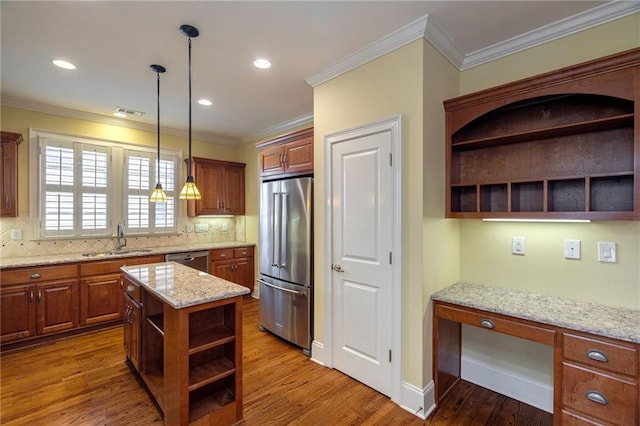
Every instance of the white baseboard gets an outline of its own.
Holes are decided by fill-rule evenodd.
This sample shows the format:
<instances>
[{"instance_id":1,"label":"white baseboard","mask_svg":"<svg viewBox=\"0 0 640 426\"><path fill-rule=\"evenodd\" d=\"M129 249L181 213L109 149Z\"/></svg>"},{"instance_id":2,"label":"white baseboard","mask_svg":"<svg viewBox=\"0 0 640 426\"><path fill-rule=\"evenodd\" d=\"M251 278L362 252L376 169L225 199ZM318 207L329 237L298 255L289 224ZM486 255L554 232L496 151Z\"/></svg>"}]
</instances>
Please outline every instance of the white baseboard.
<instances>
[{"instance_id":1,"label":"white baseboard","mask_svg":"<svg viewBox=\"0 0 640 426\"><path fill-rule=\"evenodd\" d=\"M504 370L477 360L463 356L461 362L461 377L465 380L525 403L550 413L553 413L553 386L533 380L529 378L517 375L510 371Z\"/></svg>"},{"instance_id":2,"label":"white baseboard","mask_svg":"<svg viewBox=\"0 0 640 426\"><path fill-rule=\"evenodd\" d=\"M432 380L426 387L422 390L415 386L405 382L402 382L400 401L395 401L400 407L423 420L427 418L436 407L435 402L434 384Z\"/></svg>"},{"instance_id":3,"label":"white baseboard","mask_svg":"<svg viewBox=\"0 0 640 426\"><path fill-rule=\"evenodd\" d=\"M323 343L313 340L311 350L312 351L311 360L319 364L330 368L332 367L326 354Z\"/></svg>"}]
</instances>

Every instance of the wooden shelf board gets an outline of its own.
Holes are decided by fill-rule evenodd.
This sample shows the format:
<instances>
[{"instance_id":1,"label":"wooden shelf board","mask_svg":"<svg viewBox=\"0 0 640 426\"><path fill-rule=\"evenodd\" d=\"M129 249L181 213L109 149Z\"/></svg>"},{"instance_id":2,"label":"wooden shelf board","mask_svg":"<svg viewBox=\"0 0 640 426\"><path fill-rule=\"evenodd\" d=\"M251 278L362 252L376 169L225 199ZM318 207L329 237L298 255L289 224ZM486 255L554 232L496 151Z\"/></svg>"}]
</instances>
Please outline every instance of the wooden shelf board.
<instances>
[{"instance_id":1,"label":"wooden shelf board","mask_svg":"<svg viewBox=\"0 0 640 426\"><path fill-rule=\"evenodd\" d=\"M452 149L458 151L484 148L548 138L559 137L589 132L605 130L622 127L633 126L634 114L624 114L624 115L576 123L571 124L504 135L457 142L451 142Z\"/></svg>"},{"instance_id":2,"label":"wooden shelf board","mask_svg":"<svg viewBox=\"0 0 640 426\"><path fill-rule=\"evenodd\" d=\"M160 315L156 315L148 317L147 316L147 321L152 327L155 330L162 336L164 336L163 325L163 318L162 314L158 314Z\"/></svg>"},{"instance_id":3,"label":"wooden shelf board","mask_svg":"<svg viewBox=\"0 0 640 426\"><path fill-rule=\"evenodd\" d=\"M235 373L235 364L230 360L224 357L220 357L211 360L210 362L190 368L189 379L189 391L192 391L229 376Z\"/></svg>"},{"instance_id":4,"label":"wooden shelf board","mask_svg":"<svg viewBox=\"0 0 640 426\"><path fill-rule=\"evenodd\" d=\"M203 351L235 340L235 336L233 331L231 328L224 326L219 326L204 330L190 336L189 347L189 355Z\"/></svg>"},{"instance_id":5,"label":"wooden shelf board","mask_svg":"<svg viewBox=\"0 0 640 426\"><path fill-rule=\"evenodd\" d=\"M603 178L630 177L634 176L634 172L630 170L628 171L620 171L607 173L591 174L587 176L581 175L569 175L545 177L541 179L519 180L511 180L489 181L466 183L452 183L450 188L457 188L474 187L477 185L481 186L486 185L500 185L510 183L514 184L535 183L541 183L545 181L558 181L567 180Z\"/></svg>"},{"instance_id":6,"label":"wooden shelf board","mask_svg":"<svg viewBox=\"0 0 640 426\"><path fill-rule=\"evenodd\" d=\"M235 415L235 404L233 404L235 397L233 393L228 389L224 388L210 394L205 397L190 401L189 414L189 422L192 423L201 418L206 416L215 411L217 416L219 410L223 407L228 408L232 412L232 416ZM224 407L231 404L233 406Z\"/></svg>"},{"instance_id":7,"label":"wooden shelf board","mask_svg":"<svg viewBox=\"0 0 640 426\"><path fill-rule=\"evenodd\" d=\"M158 370L150 371L139 374L143 379L149 390L154 397L159 406L164 410L164 376L162 371Z\"/></svg>"}]
</instances>

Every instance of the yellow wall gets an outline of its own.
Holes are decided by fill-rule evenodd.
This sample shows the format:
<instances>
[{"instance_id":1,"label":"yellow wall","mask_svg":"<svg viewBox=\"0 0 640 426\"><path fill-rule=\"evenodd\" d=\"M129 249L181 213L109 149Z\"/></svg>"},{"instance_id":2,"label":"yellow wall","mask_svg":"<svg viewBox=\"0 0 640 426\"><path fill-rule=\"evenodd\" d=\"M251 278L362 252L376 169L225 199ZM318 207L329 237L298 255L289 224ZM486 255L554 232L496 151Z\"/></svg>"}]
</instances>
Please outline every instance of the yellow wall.
<instances>
[{"instance_id":1,"label":"yellow wall","mask_svg":"<svg viewBox=\"0 0 640 426\"><path fill-rule=\"evenodd\" d=\"M29 128L33 128L82 136L146 146L157 146L157 133L144 131L86 120L30 111L2 106L1 111L2 130L22 133L24 140L18 147L18 180L19 212L20 216L29 215ZM192 155L231 161L242 161L241 152L235 147L194 140L192 140ZM184 159L188 156L188 140L184 138L162 134L161 139L161 149L182 150ZM186 167L183 167L184 180L186 177ZM187 214L185 205L183 214Z\"/></svg>"},{"instance_id":2,"label":"yellow wall","mask_svg":"<svg viewBox=\"0 0 640 426\"><path fill-rule=\"evenodd\" d=\"M462 280L549 294L617 306L640 309L640 221L607 221L582 224L543 223L490 223L477 220L460 220L460 275ZM460 92L464 94L601 57L640 46L640 15L636 14L580 33L464 71L460 73ZM475 328L465 328L463 335L463 356L473 358L495 367L526 376L543 383L552 384L552 372L549 368L553 354L547 347L533 347L523 341L502 336L489 339L483 331ZM597 262L597 241L609 241L618 243L618 263L606 264ZM582 260L564 260L563 239L578 239L582 241ZM510 253L512 236L526 236L526 256L515 256Z\"/></svg>"}]
</instances>

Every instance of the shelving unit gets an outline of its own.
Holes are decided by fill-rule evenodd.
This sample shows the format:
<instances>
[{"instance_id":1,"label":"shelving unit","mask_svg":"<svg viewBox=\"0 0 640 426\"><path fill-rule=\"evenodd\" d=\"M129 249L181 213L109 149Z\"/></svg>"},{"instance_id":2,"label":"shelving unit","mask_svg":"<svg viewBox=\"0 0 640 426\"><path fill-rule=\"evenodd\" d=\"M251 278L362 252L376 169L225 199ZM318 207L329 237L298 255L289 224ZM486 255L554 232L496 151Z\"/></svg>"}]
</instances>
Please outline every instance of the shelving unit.
<instances>
[{"instance_id":1,"label":"shelving unit","mask_svg":"<svg viewBox=\"0 0 640 426\"><path fill-rule=\"evenodd\" d=\"M142 311L140 321L141 362L135 367L164 413L165 424L184 424L188 423L205 424L233 424L242 419L242 348L240 336L242 324L242 296L175 309L142 287Z\"/></svg>"},{"instance_id":2,"label":"shelving unit","mask_svg":"<svg viewBox=\"0 0 640 426\"><path fill-rule=\"evenodd\" d=\"M640 48L627 52L458 98L445 101L447 125L447 217L466 218L505 218L640 219L640 119L635 109L640 97Z\"/></svg>"}]
</instances>

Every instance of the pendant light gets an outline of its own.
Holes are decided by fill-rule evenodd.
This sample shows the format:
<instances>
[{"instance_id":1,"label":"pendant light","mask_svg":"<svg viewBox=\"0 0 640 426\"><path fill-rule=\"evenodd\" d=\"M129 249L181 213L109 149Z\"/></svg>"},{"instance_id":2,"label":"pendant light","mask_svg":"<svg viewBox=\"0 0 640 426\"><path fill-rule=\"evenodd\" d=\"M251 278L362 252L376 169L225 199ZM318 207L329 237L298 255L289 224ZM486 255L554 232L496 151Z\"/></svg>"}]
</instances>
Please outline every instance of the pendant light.
<instances>
[{"instance_id":1,"label":"pendant light","mask_svg":"<svg viewBox=\"0 0 640 426\"><path fill-rule=\"evenodd\" d=\"M180 199L193 200L201 200L201 195L196 186L192 173L192 155L191 151L192 145L192 103L191 96L192 98L191 83L191 37L196 38L199 34L198 29L190 25L182 25L180 28L180 32L188 38L189 66L189 124L188 133L189 153L188 170L186 182L181 191L179 197Z\"/></svg>"},{"instance_id":2,"label":"pendant light","mask_svg":"<svg viewBox=\"0 0 640 426\"><path fill-rule=\"evenodd\" d=\"M163 73L167 70L161 65L154 64L149 67L157 74L157 183L152 193L151 193L149 201L156 203L166 203L168 199L167 195L163 189L160 180L160 73Z\"/></svg>"}]
</instances>

